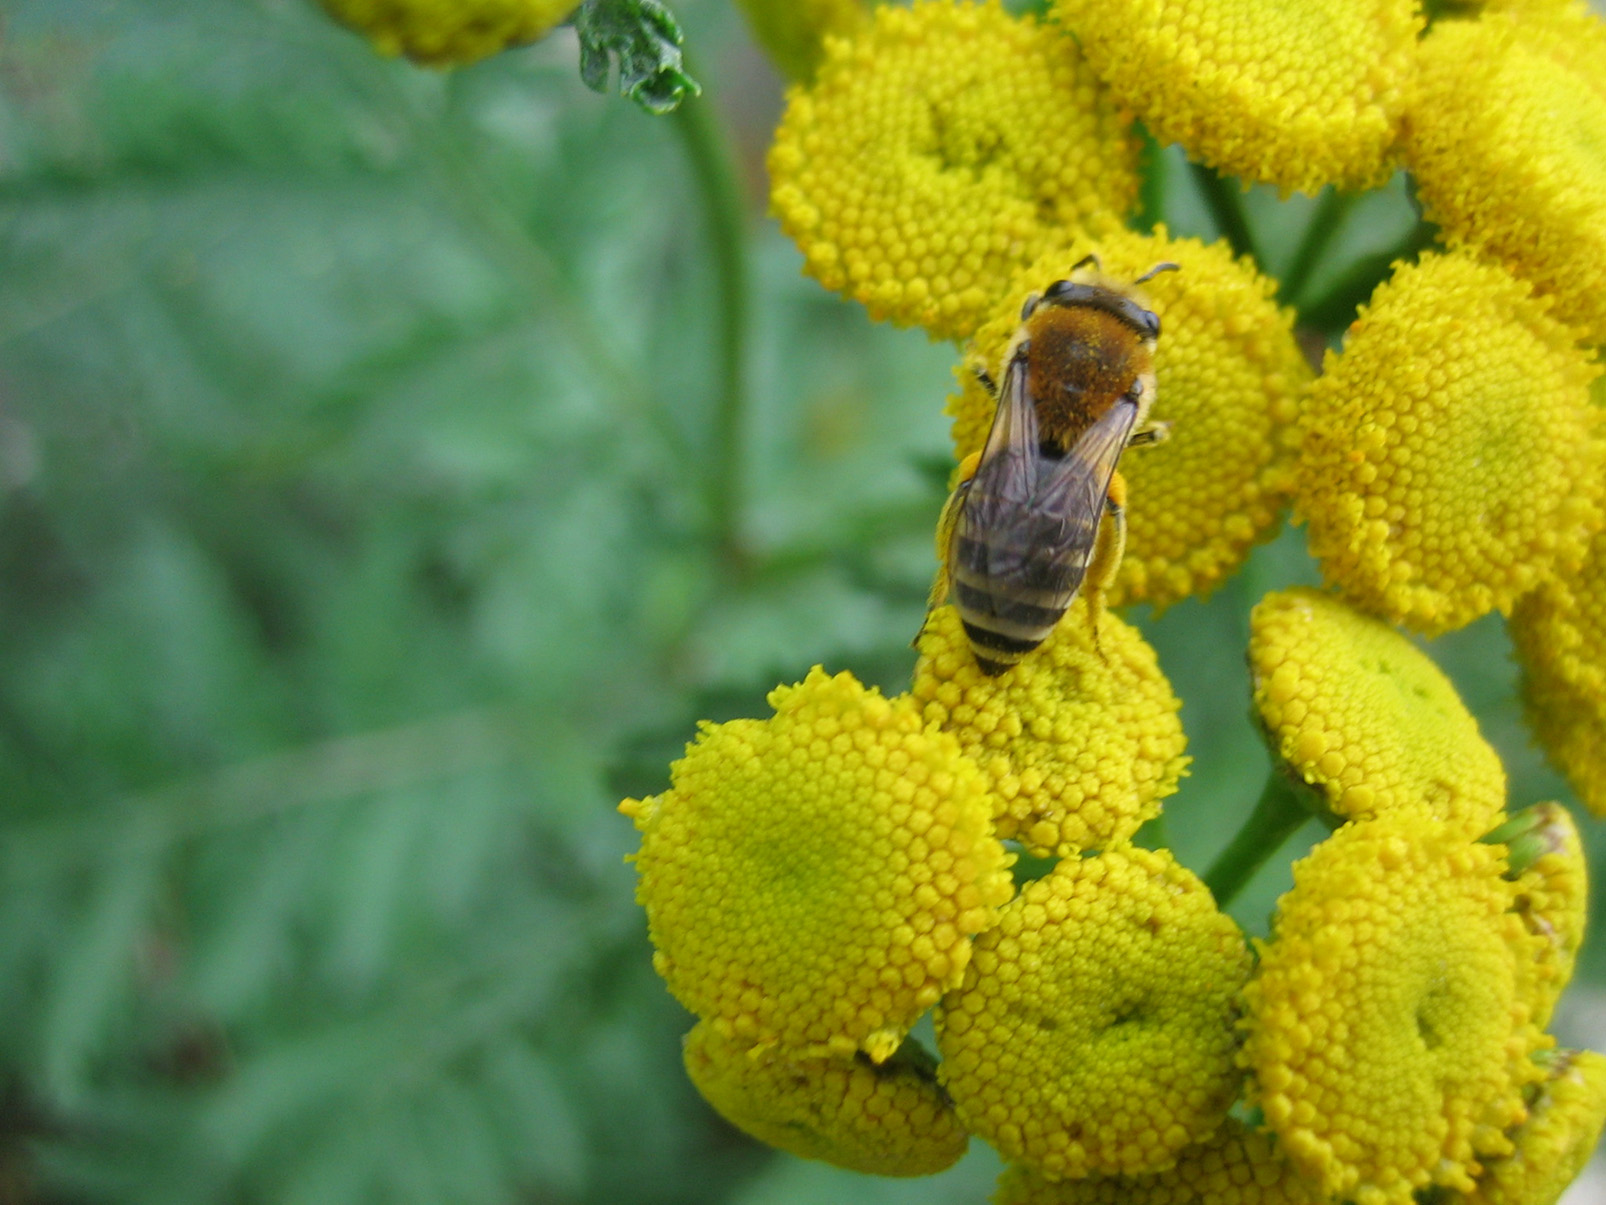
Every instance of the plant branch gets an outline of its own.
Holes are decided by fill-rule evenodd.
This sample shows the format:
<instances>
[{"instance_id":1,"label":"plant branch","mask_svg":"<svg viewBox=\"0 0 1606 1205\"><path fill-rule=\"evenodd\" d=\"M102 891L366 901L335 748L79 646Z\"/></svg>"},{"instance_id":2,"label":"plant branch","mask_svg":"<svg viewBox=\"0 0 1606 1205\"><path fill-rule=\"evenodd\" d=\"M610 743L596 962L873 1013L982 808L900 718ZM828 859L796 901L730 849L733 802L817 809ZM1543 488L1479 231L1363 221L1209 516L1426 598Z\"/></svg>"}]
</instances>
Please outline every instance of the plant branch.
<instances>
[{"instance_id":1,"label":"plant branch","mask_svg":"<svg viewBox=\"0 0 1606 1205\"><path fill-rule=\"evenodd\" d=\"M1220 907L1225 908L1237 895L1269 857L1279 849L1311 816L1290 782L1280 770L1272 768L1259 799L1250 815L1203 877Z\"/></svg>"},{"instance_id":2,"label":"plant branch","mask_svg":"<svg viewBox=\"0 0 1606 1205\"><path fill-rule=\"evenodd\" d=\"M741 531L746 460L746 400L745 385L748 324L748 275L744 204L726 143L707 99L690 99L675 109L671 119L680 135L701 196L708 240L713 254L718 302L717 334L718 386L705 491L708 518L714 547L730 567L740 570L747 559Z\"/></svg>"}]
</instances>

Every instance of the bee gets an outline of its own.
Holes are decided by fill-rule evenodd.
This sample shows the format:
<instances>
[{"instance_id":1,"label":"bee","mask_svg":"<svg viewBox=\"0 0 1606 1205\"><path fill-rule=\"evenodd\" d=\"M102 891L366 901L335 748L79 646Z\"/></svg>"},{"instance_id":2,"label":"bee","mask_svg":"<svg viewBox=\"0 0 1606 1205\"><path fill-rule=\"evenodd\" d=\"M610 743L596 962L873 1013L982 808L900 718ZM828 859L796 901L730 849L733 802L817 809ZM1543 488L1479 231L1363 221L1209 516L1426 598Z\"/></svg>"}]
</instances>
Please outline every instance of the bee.
<instances>
[{"instance_id":1,"label":"bee","mask_svg":"<svg viewBox=\"0 0 1606 1205\"><path fill-rule=\"evenodd\" d=\"M1006 348L998 383L981 369L977 377L996 399L996 411L984 448L961 463L959 484L945 505L938 531L940 567L930 600L933 608L952 593L979 668L990 677L1004 673L1045 640L1087 581L1091 618L1096 626L1097 602L1117 571L1125 542L1125 484L1116 468L1124 448L1160 442L1169 428L1146 421L1157 390L1153 363L1161 322L1136 289L1104 277L1097 257L1089 255L1072 268L1070 276L1025 299L1019 328ZM1151 268L1133 286L1179 266L1168 261Z\"/></svg>"}]
</instances>

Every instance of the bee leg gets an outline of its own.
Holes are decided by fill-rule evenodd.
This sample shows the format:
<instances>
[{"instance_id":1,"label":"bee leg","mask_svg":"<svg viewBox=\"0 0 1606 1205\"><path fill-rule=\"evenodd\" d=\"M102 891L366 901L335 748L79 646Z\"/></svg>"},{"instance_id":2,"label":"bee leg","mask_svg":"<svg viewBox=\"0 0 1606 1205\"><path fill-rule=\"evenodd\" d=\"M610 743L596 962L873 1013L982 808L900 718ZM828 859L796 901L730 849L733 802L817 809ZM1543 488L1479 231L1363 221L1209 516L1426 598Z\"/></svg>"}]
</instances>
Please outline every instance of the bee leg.
<instances>
[{"instance_id":1,"label":"bee leg","mask_svg":"<svg viewBox=\"0 0 1606 1205\"><path fill-rule=\"evenodd\" d=\"M953 535L963 501L980 460L980 451L969 454L959 465L957 485L945 503L936 529L936 549L938 566L928 598L925 618L910 646L917 648L931 613L946 601L950 588L949 559Z\"/></svg>"},{"instance_id":2,"label":"bee leg","mask_svg":"<svg viewBox=\"0 0 1606 1205\"><path fill-rule=\"evenodd\" d=\"M978 364L971 367L977 381L991 397L996 399L998 390L994 379L984 366Z\"/></svg>"},{"instance_id":3,"label":"bee leg","mask_svg":"<svg viewBox=\"0 0 1606 1205\"><path fill-rule=\"evenodd\" d=\"M1127 447L1141 447L1152 446L1166 441L1170 436L1171 423L1163 421L1157 421L1134 433L1127 443Z\"/></svg>"},{"instance_id":4,"label":"bee leg","mask_svg":"<svg viewBox=\"0 0 1606 1205\"><path fill-rule=\"evenodd\" d=\"M1105 521L1101 523L1084 581L1089 619L1095 648L1102 660L1103 654L1098 643L1098 622L1105 593L1113 582L1123 555L1126 536L1125 504L1126 490L1124 479L1118 471L1112 474L1109 490L1105 500Z\"/></svg>"}]
</instances>

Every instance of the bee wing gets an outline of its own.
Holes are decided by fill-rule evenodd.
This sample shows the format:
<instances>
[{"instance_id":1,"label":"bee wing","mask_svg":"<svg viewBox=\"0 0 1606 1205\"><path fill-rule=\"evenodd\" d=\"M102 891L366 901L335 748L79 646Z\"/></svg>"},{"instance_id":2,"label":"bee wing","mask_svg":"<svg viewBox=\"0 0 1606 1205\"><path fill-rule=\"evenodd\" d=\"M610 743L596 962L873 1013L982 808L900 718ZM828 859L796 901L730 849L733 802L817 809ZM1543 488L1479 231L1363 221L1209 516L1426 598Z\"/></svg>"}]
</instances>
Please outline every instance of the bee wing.
<instances>
[{"instance_id":1,"label":"bee wing","mask_svg":"<svg viewBox=\"0 0 1606 1205\"><path fill-rule=\"evenodd\" d=\"M975 476L970 483L958 534L966 537L959 559L961 568L981 579L1007 584L1042 605L1056 599L1062 610L1081 583L1094 548L1112 475L1137 418L1137 406L1122 400L1088 428L1064 456L1051 456L1040 449L1037 418L1024 386L1024 364L1010 364L1000 393L999 410Z\"/></svg>"}]
</instances>

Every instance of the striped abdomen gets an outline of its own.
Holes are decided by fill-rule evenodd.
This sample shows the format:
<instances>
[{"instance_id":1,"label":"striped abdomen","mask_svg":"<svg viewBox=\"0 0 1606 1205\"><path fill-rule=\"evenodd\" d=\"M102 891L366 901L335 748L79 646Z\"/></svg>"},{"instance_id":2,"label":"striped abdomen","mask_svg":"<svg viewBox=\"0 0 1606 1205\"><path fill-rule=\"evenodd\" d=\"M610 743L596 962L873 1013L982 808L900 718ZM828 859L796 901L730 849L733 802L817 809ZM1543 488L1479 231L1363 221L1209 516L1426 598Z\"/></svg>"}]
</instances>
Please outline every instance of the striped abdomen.
<instances>
[{"instance_id":1,"label":"striped abdomen","mask_svg":"<svg viewBox=\"0 0 1606 1205\"><path fill-rule=\"evenodd\" d=\"M967 495L955 525L949 565L956 606L980 669L993 677L1012 667L1047 638L1074 598L1086 572L1097 527L1098 510L1091 515L1048 512L997 496Z\"/></svg>"}]
</instances>

